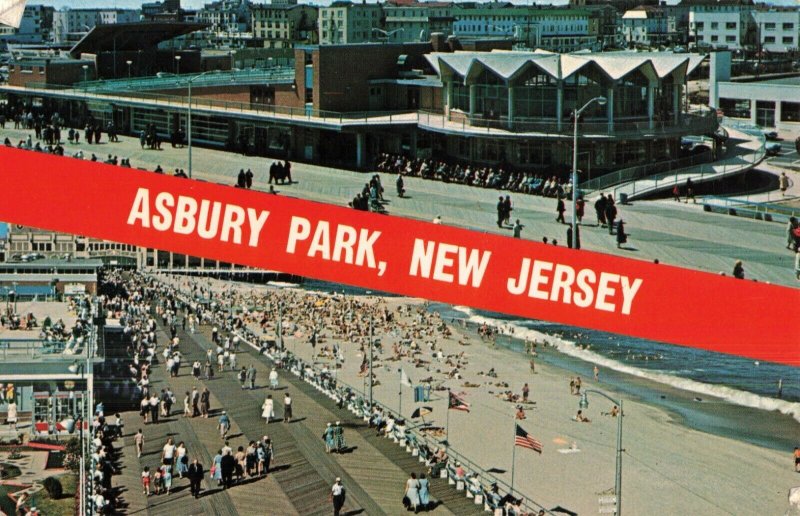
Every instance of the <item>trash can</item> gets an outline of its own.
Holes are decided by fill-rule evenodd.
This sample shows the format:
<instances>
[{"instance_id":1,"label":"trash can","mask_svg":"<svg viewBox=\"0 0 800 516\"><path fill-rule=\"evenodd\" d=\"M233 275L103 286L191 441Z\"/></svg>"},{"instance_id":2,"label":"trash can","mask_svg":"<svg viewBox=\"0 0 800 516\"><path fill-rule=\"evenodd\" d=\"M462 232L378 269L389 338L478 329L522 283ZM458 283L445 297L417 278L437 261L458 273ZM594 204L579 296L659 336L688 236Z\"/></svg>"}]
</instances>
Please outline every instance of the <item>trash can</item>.
<instances>
[{"instance_id":1,"label":"trash can","mask_svg":"<svg viewBox=\"0 0 800 516\"><path fill-rule=\"evenodd\" d=\"M619 202L624 205L625 204L627 204L628 200L628 194L626 193L620 193L619 196Z\"/></svg>"}]
</instances>

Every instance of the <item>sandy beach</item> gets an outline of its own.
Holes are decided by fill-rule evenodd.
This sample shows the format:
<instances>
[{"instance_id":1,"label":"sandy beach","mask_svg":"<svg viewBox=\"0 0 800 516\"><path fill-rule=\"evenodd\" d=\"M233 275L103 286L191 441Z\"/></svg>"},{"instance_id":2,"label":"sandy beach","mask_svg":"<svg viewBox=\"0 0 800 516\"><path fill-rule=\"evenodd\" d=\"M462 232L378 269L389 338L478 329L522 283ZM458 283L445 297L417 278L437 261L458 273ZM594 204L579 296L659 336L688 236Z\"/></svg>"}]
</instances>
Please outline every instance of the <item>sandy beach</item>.
<instances>
[{"instance_id":1,"label":"sandy beach","mask_svg":"<svg viewBox=\"0 0 800 516\"><path fill-rule=\"evenodd\" d=\"M233 283L206 278L198 279L157 275L158 279L188 292L191 285L213 289L223 304L233 301L233 306L276 310L277 302L282 300L285 347L303 358L334 368L335 361L328 351L337 343L344 359L336 374L340 380L360 390L366 381L359 373L363 358L361 345L368 330L369 312L374 316L375 337L381 339L382 353L375 353L374 368L378 383L374 388L375 399L398 411L402 390L402 412L407 418L418 405L432 406L434 412L425 420L444 427L447 414L446 390L433 390L431 403L414 404L412 389L399 384L401 368L415 385L431 376L433 384L463 394L471 412L449 410L449 440L451 447L483 467L507 470L497 477L510 483L515 422L544 444L542 455L520 447L516 450L515 489L548 508L559 505L582 514L599 513L598 497L613 494L617 419L607 415L613 405L600 395L589 394L589 407L583 411L591 423L574 422L580 397L570 392L570 380L576 373L536 361L535 375L525 355L492 344L461 324L446 322L426 309L424 300L394 297L347 296ZM794 473L791 450L779 451L687 428L668 412L615 391L603 382L604 368L599 367L599 381L582 376L583 389L596 389L624 402L623 457L623 510L630 514L785 514L789 489L800 484L800 474ZM520 396L526 381L530 388L530 404L525 404L526 420L514 420L517 404L499 399L499 394L509 390ZM251 328L261 333L260 321L265 321L266 337L275 337L275 317L258 312L245 312ZM318 337L315 351L309 341L315 327ZM497 378L485 375L493 367Z\"/></svg>"}]
</instances>

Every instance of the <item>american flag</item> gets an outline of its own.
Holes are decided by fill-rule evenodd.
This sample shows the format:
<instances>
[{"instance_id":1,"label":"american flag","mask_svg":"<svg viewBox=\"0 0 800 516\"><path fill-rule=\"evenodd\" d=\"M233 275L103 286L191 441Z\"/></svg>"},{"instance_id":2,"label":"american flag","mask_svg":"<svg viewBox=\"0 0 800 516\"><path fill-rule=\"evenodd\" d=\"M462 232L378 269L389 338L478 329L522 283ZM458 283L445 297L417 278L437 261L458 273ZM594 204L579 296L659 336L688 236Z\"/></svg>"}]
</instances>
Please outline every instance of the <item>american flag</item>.
<instances>
[{"instance_id":1,"label":"american flag","mask_svg":"<svg viewBox=\"0 0 800 516\"><path fill-rule=\"evenodd\" d=\"M448 408L458 410L469 412L470 404L465 401L462 397L451 392L449 392L449 401Z\"/></svg>"},{"instance_id":2,"label":"american flag","mask_svg":"<svg viewBox=\"0 0 800 516\"><path fill-rule=\"evenodd\" d=\"M518 425L516 425L515 446L519 446L533 450L541 454L542 452L543 446L541 442L534 438Z\"/></svg>"}]
</instances>

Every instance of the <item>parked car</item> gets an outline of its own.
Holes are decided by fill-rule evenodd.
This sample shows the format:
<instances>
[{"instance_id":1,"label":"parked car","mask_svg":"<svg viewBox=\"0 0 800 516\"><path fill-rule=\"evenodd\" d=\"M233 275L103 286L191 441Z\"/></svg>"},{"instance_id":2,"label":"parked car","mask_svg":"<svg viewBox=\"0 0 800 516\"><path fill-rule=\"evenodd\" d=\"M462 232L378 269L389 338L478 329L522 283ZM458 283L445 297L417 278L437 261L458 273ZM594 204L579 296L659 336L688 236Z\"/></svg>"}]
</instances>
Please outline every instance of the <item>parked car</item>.
<instances>
[{"instance_id":1,"label":"parked car","mask_svg":"<svg viewBox=\"0 0 800 516\"><path fill-rule=\"evenodd\" d=\"M766 155L771 156L779 156L782 148L780 143L776 142L768 142L765 146Z\"/></svg>"}]
</instances>

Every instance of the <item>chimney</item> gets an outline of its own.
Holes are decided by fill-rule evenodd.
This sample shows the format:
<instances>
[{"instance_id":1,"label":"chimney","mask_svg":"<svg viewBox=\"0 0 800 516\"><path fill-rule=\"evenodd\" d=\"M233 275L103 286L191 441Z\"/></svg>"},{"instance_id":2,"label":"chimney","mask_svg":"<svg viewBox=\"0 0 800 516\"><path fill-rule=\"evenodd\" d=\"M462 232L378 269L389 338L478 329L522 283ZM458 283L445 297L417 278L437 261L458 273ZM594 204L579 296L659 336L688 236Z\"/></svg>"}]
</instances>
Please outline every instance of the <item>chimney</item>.
<instances>
[{"instance_id":1,"label":"chimney","mask_svg":"<svg viewBox=\"0 0 800 516\"><path fill-rule=\"evenodd\" d=\"M447 51L445 44L445 35L439 31L431 33L430 41L432 48L433 52L443 52Z\"/></svg>"}]
</instances>

